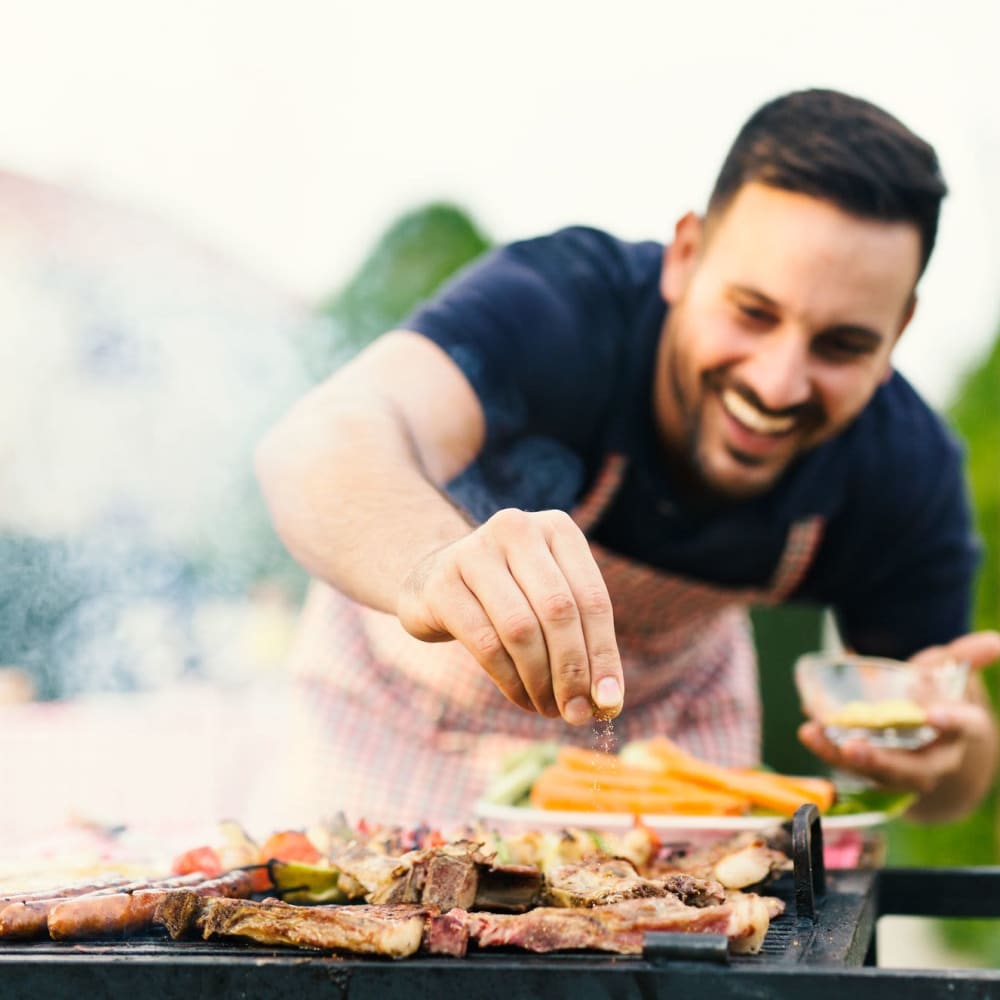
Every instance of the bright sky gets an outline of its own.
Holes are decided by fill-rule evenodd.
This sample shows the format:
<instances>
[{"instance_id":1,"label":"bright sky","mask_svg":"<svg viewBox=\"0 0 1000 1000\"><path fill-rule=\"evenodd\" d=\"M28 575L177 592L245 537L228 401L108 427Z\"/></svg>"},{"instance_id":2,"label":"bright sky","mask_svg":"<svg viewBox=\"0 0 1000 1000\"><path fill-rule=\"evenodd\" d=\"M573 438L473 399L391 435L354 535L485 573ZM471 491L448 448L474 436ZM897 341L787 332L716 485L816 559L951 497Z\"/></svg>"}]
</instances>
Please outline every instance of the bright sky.
<instances>
[{"instance_id":1,"label":"bright sky","mask_svg":"<svg viewBox=\"0 0 1000 1000\"><path fill-rule=\"evenodd\" d=\"M1000 88L1000 5L987 0L874 4L855 0L817 6L797 0L680 4L657 0L515 0L493 5L459 0L280 0L0 0L5 45L0 65L0 167L77 185L154 211L306 298L317 298L346 280L379 233L401 211L433 197L459 201L495 239L515 238L574 222L599 225L626 237L667 237L680 213L702 207L724 151L744 118L765 99L807 85L835 86L881 103L937 146L951 187L936 256L923 284L921 309L900 351L899 365L936 404L946 401L960 372L987 348L1000 316L1000 121L994 107Z\"/></svg>"}]
</instances>

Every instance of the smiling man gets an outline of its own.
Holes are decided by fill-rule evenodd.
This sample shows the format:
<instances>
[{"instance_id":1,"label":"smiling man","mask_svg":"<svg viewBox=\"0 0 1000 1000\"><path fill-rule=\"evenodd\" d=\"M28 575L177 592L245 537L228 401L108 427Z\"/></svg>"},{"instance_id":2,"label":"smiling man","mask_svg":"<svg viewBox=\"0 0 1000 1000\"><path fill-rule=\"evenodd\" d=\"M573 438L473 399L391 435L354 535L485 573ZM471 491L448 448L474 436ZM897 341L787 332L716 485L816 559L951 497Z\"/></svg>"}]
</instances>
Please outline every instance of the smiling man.
<instances>
[{"instance_id":1,"label":"smiling man","mask_svg":"<svg viewBox=\"0 0 1000 1000\"><path fill-rule=\"evenodd\" d=\"M760 737L755 665L745 609L750 605L803 600L833 607L846 641L861 652L927 660L954 653L981 667L1000 655L1000 636L966 633L975 555L958 447L938 418L891 367L892 351L915 309L917 282L932 251L944 186L933 149L879 107L832 91L805 91L770 101L747 122L727 157L705 214L682 217L669 244L631 243L583 226L512 244L484 257L298 404L259 448L258 472L280 536L314 578L294 658L328 763L331 803L368 818L463 820L503 751L544 736L589 743L594 715L617 715L621 739L666 733L699 755L736 765L756 763ZM799 735L825 761L922 795L915 814L934 819L960 815L976 803L991 782L998 740L976 678L965 701L936 711L939 740L916 753L831 746L812 722Z\"/></svg>"},{"instance_id":2,"label":"smiling man","mask_svg":"<svg viewBox=\"0 0 1000 1000\"><path fill-rule=\"evenodd\" d=\"M660 290L671 307L659 351L656 411L666 451L683 468L686 462L705 485L729 497L749 496L769 488L796 456L839 433L861 412L879 385L891 378L891 350L913 312L915 284L922 266L920 234L912 224L859 218L813 196L750 182L710 211L707 224L690 214L679 222L674 243L666 250Z\"/></svg>"}]
</instances>

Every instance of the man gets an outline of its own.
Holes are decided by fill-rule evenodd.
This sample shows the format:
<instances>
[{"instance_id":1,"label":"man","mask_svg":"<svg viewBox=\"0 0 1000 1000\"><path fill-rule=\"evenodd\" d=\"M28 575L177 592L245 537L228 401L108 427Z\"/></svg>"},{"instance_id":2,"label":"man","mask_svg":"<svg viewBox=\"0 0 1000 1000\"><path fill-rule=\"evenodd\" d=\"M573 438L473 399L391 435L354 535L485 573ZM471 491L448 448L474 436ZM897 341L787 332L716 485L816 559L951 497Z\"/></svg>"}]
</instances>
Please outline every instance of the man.
<instances>
[{"instance_id":1,"label":"man","mask_svg":"<svg viewBox=\"0 0 1000 1000\"><path fill-rule=\"evenodd\" d=\"M303 399L262 443L257 468L278 532L294 556L315 576L295 657L323 723L330 771L327 805L382 819L463 819L502 751L534 737L588 740L594 715L614 716L622 739L665 732L699 755L732 764L753 764L759 752L759 708L746 605L795 599L832 605L847 643L862 652L927 660L955 654L981 667L1000 655L1000 635L965 635L975 557L957 447L939 421L891 366L891 352L915 310L917 282L932 251L944 186L933 149L882 110L839 93L809 90L769 102L748 121L727 157L704 217L685 215L669 246L629 242L577 227L499 250L467 269L437 297ZM961 815L982 798L993 773L998 738L977 677L963 703L934 711L940 739L919 752L877 750L859 742L836 749L813 722L800 730L802 741L828 763L922 795L914 814L931 820Z\"/></svg>"}]
</instances>

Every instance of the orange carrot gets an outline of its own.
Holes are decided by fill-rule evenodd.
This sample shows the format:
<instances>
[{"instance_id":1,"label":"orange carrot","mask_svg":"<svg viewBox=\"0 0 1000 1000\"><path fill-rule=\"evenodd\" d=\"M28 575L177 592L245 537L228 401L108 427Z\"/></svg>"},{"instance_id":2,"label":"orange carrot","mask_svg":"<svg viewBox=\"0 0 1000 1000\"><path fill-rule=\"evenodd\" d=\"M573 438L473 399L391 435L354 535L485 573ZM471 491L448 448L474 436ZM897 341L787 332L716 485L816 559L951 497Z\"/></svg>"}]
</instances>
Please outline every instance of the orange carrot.
<instances>
[{"instance_id":1,"label":"orange carrot","mask_svg":"<svg viewBox=\"0 0 1000 1000\"><path fill-rule=\"evenodd\" d=\"M632 792L601 792L577 786L564 786L554 789L537 784L532 790L531 803L536 808L600 813L605 812L652 815L739 815L741 810L708 804L702 797L692 798L680 795Z\"/></svg>"},{"instance_id":2,"label":"orange carrot","mask_svg":"<svg viewBox=\"0 0 1000 1000\"><path fill-rule=\"evenodd\" d=\"M757 775L764 774L772 781L800 795L803 802L813 802L823 812L827 811L834 803L836 796L836 788L833 782L828 779L816 776L793 776L747 769L738 769L733 772L739 774Z\"/></svg>"},{"instance_id":3,"label":"orange carrot","mask_svg":"<svg viewBox=\"0 0 1000 1000\"><path fill-rule=\"evenodd\" d=\"M690 815L738 815L745 812L749 804L747 798L688 783L662 779L640 783L628 777L619 781L600 782L558 764L544 770L532 786L531 801L536 808L567 809L578 811L642 813L652 814L675 813Z\"/></svg>"},{"instance_id":4,"label":"orange carrot","mask_svg":"<svg viewBox=\"0 0 1000 1000\"><path fill-rule=\"evenodd\" d=\"M617 755L601 751L590 750L572 745L560 746L557 752L557 761L564 766L590 772L596 771L602 773L621 770L625 766Z\"/></svg>"},{"instance_id":5,"label":"orange carrot","mask_svg":"<svg viewBox=\"0 0 1000 1000\"><path fill-rule=\"evenodd\" d=\"M654 772L631 769L627 771L602 773L578 771L557 763L543 770L536 781L543 779L551 786L575 786L600 792L613 791L680 795L688 797L701 797L704 801L724 807L747 809L750 804L748 797L712 788L676 777Z\"/></svg>"},{"instance_id":6,"label":"orange carrot","mask_svg":"<svg viewBox=\"0 0 1000 1000\"><path fill-rule=\"evenodd\" d=\"M649 741L649 749L664 760L669 774L682 777L737 794L743 794L756 805L790 816L804 801L814 801L815 793L807 795L804 787L791 788L779 781L773 780L774 776L766 772L740 771L700 760L686 753L669 740L659 737Z\"/></svg>"}]
</instances>

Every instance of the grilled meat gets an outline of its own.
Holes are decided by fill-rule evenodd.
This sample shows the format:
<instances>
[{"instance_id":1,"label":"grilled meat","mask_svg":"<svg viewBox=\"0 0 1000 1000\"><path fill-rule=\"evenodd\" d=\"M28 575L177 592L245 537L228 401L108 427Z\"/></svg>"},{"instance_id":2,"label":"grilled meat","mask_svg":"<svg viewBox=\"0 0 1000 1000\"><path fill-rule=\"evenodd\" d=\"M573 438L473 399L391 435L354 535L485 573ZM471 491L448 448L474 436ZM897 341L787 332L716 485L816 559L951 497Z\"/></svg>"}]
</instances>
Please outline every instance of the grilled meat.
<instances>
[{"instance_id":1,"label":"grilled meat","mask_svg":"<svg viewBox=\"0 0 1000 1000\"><path fill-rule=\"evenodd\" d=\"M691 905L706 905L723 902L725 889L717 882L675 873L657 881L641 877L631 862L622 858L591 858L578 863L562 865L549 871L545 878L544 899L548 904L559 907L590 907L620 902L628 899L674 895Z\"/></svg>"},{"instance_id":2,"label":"grilled meat","mask_svg":"<svg viewBox=\"0 0 1000 1000\"><path fill-rule=\"evenodd\" d=\"M706 879L715 879L727 889L741 889L760 884L792 866L785 854L770 847L763 835L747 832L711 845L706 848L692 852L676 852L652 867L656 874L680 872Z\"/></svg>"},{"instance_id":3,"label":"grilled meat","mask_svg":"<svg viewBox=\"0 0 1000 1000\"><path fill-rule=\"evenodd\" d=\"M188 876L151 885L131 891L119 891L86 895L63 901L52 908L48 915L48 928L50 936L56 940L127 936L152 925L157 906L170 892L181 888L198 896L231 896L248 897L252 892L252 873L238 870L211 880Z\"/></svg>"},{"instance_id":4,"label":"grilled meat","mask_svg":"<svg viewBox=\"0 0 1000 1000\"><path fill-rule=\"evenodd\" d=\"M127 884L136 880L125 876L115 876L98 880L91 879L64 886L13 893L0 896L0 910L13 903L33 901L47 899L66 898L90 892L106 890Z\"/></svg>"},{"instance_id":5,"label":"grilled meat","mask_svg":"<svg viewBox=\"0 0 1000 1000\"><path fill-rule=\"evenodd\" d=\"M541 895L543 880L539 868L528 865L495 865L477 865L478 881L473 908L508 913L518 913L526 911L537 903Z\"/></svg>"},{"instance_id":6,"label":"grilled meat","mask_svg":"<svg viewBox=\"0 0 1000 1000\"><path fill-rule=\"evenodd\" d=\"M0 939L18 939L23 940L45 936L48 932L48 919L53 910L65 904L105 897L109 895L127 894L161 885L182 885L205 880L203 874L177 878L153 880L118 880L117 884L97 883L101 887L88 890L78 887L52 891L48 894L9 903L0 910Z\"/></svg>"},{"instance_id":7,"label":"grilled meat","mask_svg":"<svg viewBox=\"0 0 1000 1000\"><path fill-rule=\"evenodd\" d=\"M702 907L687 906L674 895L636 899L583 909L542 907L520 915L470 913L465 916L470 936L480 947L513 946L535 952L592 949L622 953L641 953L644 933L648 931L711 932L726 934L733 952L752 953L759 951L772 916L784 909L779 900L767 900L754 894L742 893L721 903Z\"/></svg>"},{"instance_id":8,"label":"grilled meat","mask_svg":"<svg viewBox=\"0 0 1000 1000\"><path fill-rule=\"evenodd\" d=\"M196 930L206 939L217 937L236 937L268 945L282 945L402 958L413 954L420 949L428 917L437 915L431 908L412 905L367 905L302 907L273 900L257 901L223 898L199 898L190 889L167 894L158 908L156 919L167 927L172 937L177 938Z\"/></svg>"},{"instance_id":9,"label":"grilled meat","mask_svg":"<svg viewBox=\"0 0 1000 1000\"><path fill-rule=\"evenodd\" d=\"M480 947L511 946L535 952L593 949L626 954L641 953L646 931L711 932L726 934L733 952L758 952L772 917L784 910L781 901L744 893L733 893L722 901L700 907L689 906L672 894L581 908L542 907L519 914L500 914L454 908L443 915L434 907L409 904L299 907L281 902L199 897L194 890L182 889L166 893L155 915L175 939L196 932L205 937L238 937L264 944L383 955L400 959L419 951L462 957L471 939Z\"/></svg>"},{"instance_id":10,"label":"grilled meat","mask_svg":"<svg viewBox=\"0 0 1000 1000\"><path fill-rule=\"evenodd\" d=\"M529 908L537 897L541 886L541 873L534 867L495 865L493 853L484 852L481 842L459 841L432 848L410 851L397 858L392 858L359 843L352 843L334 852L331 859L333 864L349 882L358 885L358 892L369 904L384 905L414 903L435 906L444 912L452 908L496 907L505 911L516 912Z\"/></svg>"}]
</instances>

